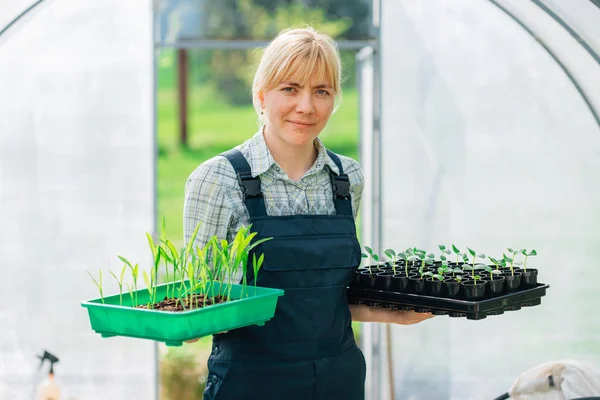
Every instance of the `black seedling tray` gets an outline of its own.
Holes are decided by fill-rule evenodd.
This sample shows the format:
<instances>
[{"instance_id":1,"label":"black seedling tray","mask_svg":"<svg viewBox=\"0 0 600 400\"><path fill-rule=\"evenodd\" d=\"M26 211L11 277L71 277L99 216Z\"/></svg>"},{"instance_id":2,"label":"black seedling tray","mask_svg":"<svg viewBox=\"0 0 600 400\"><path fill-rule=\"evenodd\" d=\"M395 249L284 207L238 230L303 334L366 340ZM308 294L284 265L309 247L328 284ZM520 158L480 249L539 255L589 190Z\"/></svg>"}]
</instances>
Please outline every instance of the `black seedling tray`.
<instances>
[{"instance_id":1,"label":"black seedling tray","mask_svg":"<svg viewBox=\"0 0 600 400\"><path fill-rule=\"evenodd\" d=\"M489 315L499 315L507 311L519 310L523 307L531 307L541 304L541 297L545 296L548 284L539 283L534 287L521 290L503 295L478 301L471 301L407 293L389 292L379 290L348 288L348 304L364 304L368 306L404 310L413 310L417 312L430 312L435 315L448 315L452 317L464 317L468 319L477 320L485 318Z\"/></svg>"}]
</instances>

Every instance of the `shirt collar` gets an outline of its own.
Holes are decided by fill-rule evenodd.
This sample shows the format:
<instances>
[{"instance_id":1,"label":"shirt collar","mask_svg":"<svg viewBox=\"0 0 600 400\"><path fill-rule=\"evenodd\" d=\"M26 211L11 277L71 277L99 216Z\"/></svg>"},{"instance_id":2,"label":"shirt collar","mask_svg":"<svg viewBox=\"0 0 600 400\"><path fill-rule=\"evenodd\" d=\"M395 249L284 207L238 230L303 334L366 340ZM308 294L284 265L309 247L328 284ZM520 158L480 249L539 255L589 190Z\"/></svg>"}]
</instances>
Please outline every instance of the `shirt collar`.
<instances>
[{"instance_id":1,"label":"shirt collar","mask_svg":"<svg viewBox=\"0 0 600 400\"><path fill-rule=\"evenodd\" d=\"M251 168L251 173L253 177L259 176L272 168L276 167L276 163L267 146L261 128L250 140L249 150L250 149L248 162ZM326 164L334 173L339 174L339 169L333 160L329 156L323 143L320 138L315 138L314 145L318 152L317 158L310 170L309 173L314 173L323 169Z\"/></svg>"}]
</instances>

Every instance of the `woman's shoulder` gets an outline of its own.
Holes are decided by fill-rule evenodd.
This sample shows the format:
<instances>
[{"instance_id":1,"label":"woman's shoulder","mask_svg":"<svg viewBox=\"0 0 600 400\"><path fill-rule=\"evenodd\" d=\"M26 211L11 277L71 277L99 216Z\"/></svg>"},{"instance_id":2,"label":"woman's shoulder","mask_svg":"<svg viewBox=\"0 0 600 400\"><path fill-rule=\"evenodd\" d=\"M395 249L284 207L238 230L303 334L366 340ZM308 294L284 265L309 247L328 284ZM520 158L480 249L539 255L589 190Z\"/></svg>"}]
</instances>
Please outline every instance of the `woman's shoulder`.
<instances>
[{"instance_id":1,"label":"woman's shoulder","mask_svg":"<svg viewBox=\"0 0 600 400\"><path fill-rule=\"evenodd\" d=\"M356 177L360 180L362 180L363 172L361 167L359 163L354 159L350 157L335 153L332 153L340 159L344 173L350 177Z\"/></svg>"},{"instance_id":2,"label":"woman's shoulder","mask_svg":"<svg viewBox=\"0 0 600 400\"><path fill-rule=\"evenodd\" d=\"M235 172L232 165L225 157L218 155L200 164L191 174L188 178L188 183L192 181L200 181L218 184L220 186L227 186L235 188L238 186Z\"/></svg>"}]
</instances>

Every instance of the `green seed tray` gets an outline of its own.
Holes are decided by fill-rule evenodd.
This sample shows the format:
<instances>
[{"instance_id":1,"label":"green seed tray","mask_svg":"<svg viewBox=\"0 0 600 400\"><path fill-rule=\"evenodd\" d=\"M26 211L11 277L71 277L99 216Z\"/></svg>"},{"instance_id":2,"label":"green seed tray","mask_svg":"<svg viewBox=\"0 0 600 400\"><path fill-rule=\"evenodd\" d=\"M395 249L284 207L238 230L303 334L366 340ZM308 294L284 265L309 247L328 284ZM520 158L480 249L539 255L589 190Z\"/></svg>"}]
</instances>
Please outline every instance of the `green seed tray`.
<instances>
[{"instance_id":1,"label":"green seed tray","mask_svg":"<svg viewBox=\"0 0 600 400\"><path fill-rule=\"evenodd\" d=\"M184 341L243 327L253 325L262 325L274 316L278 297L284 294L284 290L261 287L246 286L242 297L242 285L231 285L231 301L210 306L181 312L173 312L132 308L129 292L123 292L123 305L120 305L120 294L104 297L104 305L100 298L82 302L81 305L87 309L92 329L104 337L121 336L146 339L163 342L168 346L181 346ZM138 304L147 304L149 297L148 290L138 290ZM167 284L157 286L157 299L164 299L167 289ZM216 281L212 289L217 293L222 286ZM172 283L168 285L172 289Z\"/></svg>"}]
</instances>

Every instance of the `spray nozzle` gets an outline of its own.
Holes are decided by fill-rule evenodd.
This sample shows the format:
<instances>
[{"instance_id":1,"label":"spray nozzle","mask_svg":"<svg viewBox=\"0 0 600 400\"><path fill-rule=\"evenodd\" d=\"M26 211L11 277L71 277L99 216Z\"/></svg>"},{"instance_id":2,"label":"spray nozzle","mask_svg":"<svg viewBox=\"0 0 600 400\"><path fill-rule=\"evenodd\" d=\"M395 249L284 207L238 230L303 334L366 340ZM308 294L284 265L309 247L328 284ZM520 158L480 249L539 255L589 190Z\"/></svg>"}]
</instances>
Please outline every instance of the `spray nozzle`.
<instances>
[{"instance_id":1,"label":"spray nozzle","mask_svg":"<svg viewBox=\"0 0 600 400\"><path fill-rule=\"evenodd\" d=\"M39 356L40 355L36 356L41 360L39 369L40 368L42 367L45 360L48 360L50 363L50 370L49 372L53 374L53 367L54 363L58 362L59 360L56 356L52 354L45 350L44 351L43 355Z\"/></svg>"}]
</instances>

